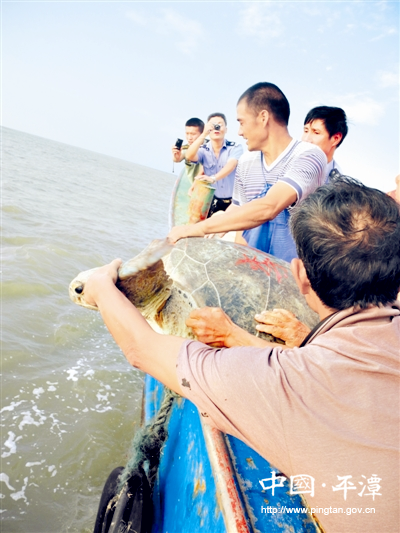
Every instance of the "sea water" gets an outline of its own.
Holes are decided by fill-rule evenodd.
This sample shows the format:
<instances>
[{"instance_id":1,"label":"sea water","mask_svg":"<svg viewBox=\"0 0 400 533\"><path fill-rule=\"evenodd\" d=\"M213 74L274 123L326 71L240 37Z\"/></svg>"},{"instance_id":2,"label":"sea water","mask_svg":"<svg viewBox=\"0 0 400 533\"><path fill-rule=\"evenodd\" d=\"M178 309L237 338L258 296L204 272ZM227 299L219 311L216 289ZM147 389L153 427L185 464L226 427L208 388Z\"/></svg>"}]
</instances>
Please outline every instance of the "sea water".
<instances>
[{"instance_id":1,"label":"sea water","mask_svg":"<svg viewBox=\"0 0 400 533\"><path fill-rule=\"evenodd\" d=\"M77 306L70 301L68 291L69 282L81 271L105 264L116 257L128 260L142 250L152 239L166 237L169 200L175 177L170 174L2 127L2 310L1 411L0 530L5 533L92 532L102 488L109 473L115 466L124 466L128 460L130 443L140 422L143 375L129 365L104 326L98 313Z\"/></svg>"}]
</instances>

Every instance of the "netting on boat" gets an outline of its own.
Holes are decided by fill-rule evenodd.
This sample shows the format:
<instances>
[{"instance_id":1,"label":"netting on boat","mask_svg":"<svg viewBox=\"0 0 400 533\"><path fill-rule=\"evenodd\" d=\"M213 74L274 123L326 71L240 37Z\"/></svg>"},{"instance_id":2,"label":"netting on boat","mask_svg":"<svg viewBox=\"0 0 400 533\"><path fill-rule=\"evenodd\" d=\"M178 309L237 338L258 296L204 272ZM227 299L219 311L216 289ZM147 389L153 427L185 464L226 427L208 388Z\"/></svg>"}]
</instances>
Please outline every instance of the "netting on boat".
<instances>
[{"instance_id":1,"label":"netting on boat","mask_svg":"<svg viewBox=\"0 0 400 533\"><path fill-rule=\"evenodd\" d=\"M119 479L118 489L121 490L123 486L134 470L143 466L148 460L148 477L151 488L153 488L155 479L157 473L162 447L168 436L168 432L166 428L166 422L171 410L173 402L179 395L167 388L165 388L163 401L157 414L153 422L139 429L136 433L132 442L131 449L131 457L126 466Z\"/></svg>"},{"instance_id":2,"label":"netting on boat","mask_svg":"<svg viewBox=\"0 0 400 533\"><path fill-rule=\"evenodd\" d=\"M160 460L162 448L168 436L168 432L166 428L167 420L172 408L173 402L179 395L165 387L162 404L152 423L140 428L135 434L131 447L131 457L125 468L121 467L116 468L110 475L104 487L95 523L94 533L150 533L152 521L152 494Z\"/></svg>"}]
</instances>

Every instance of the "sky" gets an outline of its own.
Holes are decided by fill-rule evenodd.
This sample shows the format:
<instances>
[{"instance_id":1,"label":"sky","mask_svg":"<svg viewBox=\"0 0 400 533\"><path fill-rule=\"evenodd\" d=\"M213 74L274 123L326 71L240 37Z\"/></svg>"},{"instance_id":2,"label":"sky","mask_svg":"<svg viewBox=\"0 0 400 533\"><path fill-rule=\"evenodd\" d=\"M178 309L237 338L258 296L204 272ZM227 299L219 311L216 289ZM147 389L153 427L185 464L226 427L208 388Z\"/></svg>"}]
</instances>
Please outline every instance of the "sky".
<instances>
[{"instance_id":1,"label":"sky","mask_svg":"<svg viewBox=\"0 0 400 533\"><path fill-rule=\"evenodd\" d=\"M276 84L287 95L291 108L289 131L294 138L301 138L305 114L316 105L342 106L349 117L349 134L334 156L343 172L385 192L395 188L394 180L399 170L399 1L284 1L233 2L217 1L137 1L27 1L1 0L2 28L1 56L2 124L7 127L172 173L171 147L177 137L183 138L185 121L192 117L205 118L214 111L226 113L228 121L228 139L246 144L237 134L236 103L241 94L254 83L268 81Z\"/></svg>"}]
</instances>

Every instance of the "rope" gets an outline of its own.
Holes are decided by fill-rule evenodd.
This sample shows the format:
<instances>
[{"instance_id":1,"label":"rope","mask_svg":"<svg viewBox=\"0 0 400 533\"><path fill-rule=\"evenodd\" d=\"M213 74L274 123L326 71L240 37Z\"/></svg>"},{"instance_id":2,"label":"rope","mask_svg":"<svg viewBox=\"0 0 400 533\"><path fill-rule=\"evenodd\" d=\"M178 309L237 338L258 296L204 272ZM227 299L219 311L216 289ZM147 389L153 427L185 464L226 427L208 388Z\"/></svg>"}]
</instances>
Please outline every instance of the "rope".
<instances>
[{"instance_id":1,"label":"rope","mask_svg":"<svg viewBox=\"0 0 400 533\"><path fill-rule=\"evenodd\" d=\"M166 428L166 422L171 410L174 399L180 396L168 388L165 388L163 401L157 414L153 422L139 429L134 436L131 447L132 451L131 458L120 476L118 487L118 493L122 488L134 471L146 461L149 463L148 478L151 490L153 490L161 455L161 450L168 436L168 432Z\"/></svg>"},{"instance_id":2,"label":"rope","mask_svg":"<svg viewBox=\"0 0 400 533\"><path fill-rule=\"evenodd\" d=\"M135 471L141 470L144 476L143 466L146 461L148 462L148 472L147 477L150 494L150 498L153 491L161 455L161 451L165 441L168 437L166 426L167 419L169 415L175 398L180 396L168 388L165 388L163 401L152 423L140 428L136 433L133 439L131 447L132 451L131 458L124 469L121 473L118 481L117 490L114 497L110 499L107 505L103 519L101 533L122 533L122 531L130 531L130 523L124 524L123 513L128 501L132 496L129 491L128 481ZM111 524L109 517L112 512Z\"/></svg>"}]
</instances>

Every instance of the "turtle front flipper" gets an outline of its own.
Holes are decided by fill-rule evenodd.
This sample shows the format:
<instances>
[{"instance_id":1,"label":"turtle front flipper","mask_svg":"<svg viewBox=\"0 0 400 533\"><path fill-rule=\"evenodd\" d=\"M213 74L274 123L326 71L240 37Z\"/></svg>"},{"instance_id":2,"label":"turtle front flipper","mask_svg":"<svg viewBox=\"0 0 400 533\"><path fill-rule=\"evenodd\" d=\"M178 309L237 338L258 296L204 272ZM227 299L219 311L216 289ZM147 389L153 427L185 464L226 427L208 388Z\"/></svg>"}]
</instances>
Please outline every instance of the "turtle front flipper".
<instances>
[{"instance_id":1,"label":"turtle front flipper","mask_svg":"<svg viewBox=\"0 0 400 533\"><path fill-rule=\"evenodd\" d=\"M162 240L153 240L145 249L132 259L123 264L118 271L118 275L120 279L131 276L140 271L146 270L153 265L154 265L167 254L172 250L173 246L167 239Z\"/></svg>"},{"instance_id":2,"label":"turtle front flipper","mask_svg":"<svg viewBox=\"0 0 400 533\"><path fill-rule=\"evenodd\" d=\"M171 292L172 281L165 271L163 262L161 258L170 252L173 246L166 240L154 240L139 254L135 257L121 266L118 273L118 280L116 285L135 306L139 309L143 316L147 319L153 320L163 307Z\"/></svg>"},{"instance_id":3,"label":"turtle front flipper","mask_svg":"<svg viewBox=\"0 0 400 533\"><path fill-rule=\"evenodd\" d=\"M147 319L153 319L161 310L164 306L171 293L172 281L166 273L163 262L160 258L156 263L149 266L144 270L141 270L132 274L128 274L128 269L125 269L124 273L118 280L116 285L142 314Z\"/></svg>"}]
</instances>

